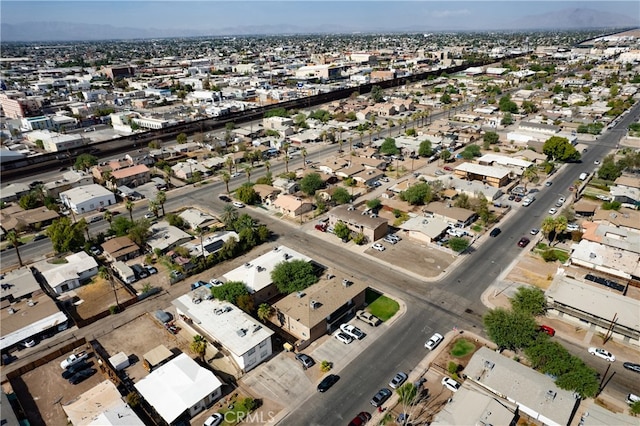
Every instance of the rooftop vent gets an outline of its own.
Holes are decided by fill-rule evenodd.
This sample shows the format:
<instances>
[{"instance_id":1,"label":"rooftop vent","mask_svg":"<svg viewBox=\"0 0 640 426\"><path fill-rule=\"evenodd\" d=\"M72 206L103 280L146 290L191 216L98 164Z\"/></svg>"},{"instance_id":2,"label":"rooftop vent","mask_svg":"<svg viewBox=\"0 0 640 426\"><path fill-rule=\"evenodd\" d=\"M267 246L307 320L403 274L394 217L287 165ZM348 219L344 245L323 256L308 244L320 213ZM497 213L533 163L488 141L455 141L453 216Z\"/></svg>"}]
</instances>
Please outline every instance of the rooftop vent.
<instances>
[{"instance_id":1,"label":"rooftop vent","mask_svg":"<svg viewBox=\"0 0 640 426\"><path fill-rule=\"evenodd\" d=\"M311 309L318 309L316 308L320 307L320 303L314 300L312 300L311 299L310 304Z\"/></svg>"},{"instance_id":2,"label":"rooftop vent","mask_svg":"<svg viewBox=\"0 0 640 426\"><path fill-rule=\"evenodd\" d=\"M35 304L33 300L28 300L27 304L30 308L31 307L35 306Z\"/></svg>"},{"instance_id":3,"label":"rooftop vent","mask_svg":"<svg viewBox=\"0 0 640 426\"><path fill-rule=\"evenodd\" d=\"M237 331L237 335L241 337L244 337L247 333L248 330L243 328L242 328L238 330Z\"/></svg>"},{"instance_id":4,"label":"rooftop vent","mask_svg":"<svg viewBox=\"0 0 640 426\"><path fill-rule=\"evenodd\" d=\"M343 279L342 284L344 287L348 287L352 284L353 284L350 280L346 279Z\"/></svg>"},{"instance_id":5,"label":"rooftop vent","mask_svg":"<svg viewBox=\"0 0 640 426\"><path fill-rule=\"evenodd\" d=\"M245 263L244 267L245 266L247 268L251 268L253 265L250 263Z\"/></svg>"},{"instance_id":6,"label":"rooftop vent","mask_svg":"<svg viewBox=\"0 0 640 426\"><path fill-rule=\"evenodd\" d=\"M258 324L253 327L252 333L255 333L261 329L262 329L262 326Z\"/></svg>"},{"instance_id":7,"label":"rooftop vent","mask_svg":"<svg viewBox=\"0 0 640 426\"><path fill-rule=\"evenodd\" d=\"M15 312L15 310L14 309L10 307L8 310L9 315L10 314L14 314Z\"/></svg>"},{"instance_id":8,"label":"rooftop vent","mask_svg":"<svg viewBox=\"0 0 640 426\"><path fill-rule=\"evenodd\" d=\"M284 253L283 256L285 260L287 260L291 258L293 256L287 253Z\"/></svg>"},{"instance_id":9,"label":"rooftop vent","mask_svg":"<svg viewBox=\"0 0 640 426\"><path fill-rule=\"evenodd\" d=\"M556 392L552 390L547 390L546 395L545 393L545 398L552 401L555 399L557 392Z\"/></svg>"},{"instance_id":10,"label":"rooftop vent","mask_svg":"<svg viewBox=\"0 0 640 426\"><path fill-rule=\"evenodd\" d=\"M490 370L494 368L495 364L494 362L487 360L485 360L484 363L484 368L488 370Z\"/></svg>"},{"instance_id":11,"label":"rooftop vent","mask_svg":"<svg viewBox=\"0 0 640 426\"><path fill-rule=\"evenodd\" d=\"M598 256L594 253L590 253L589 256L590 259L594 259Z\"/></svg>"},{"instance_id":12,"label":"rooftop vent","mask_svg":"<svg viewBox=\"0 0 640 426\"><path fill-rule=\"evenodd\" d=\"M301 291L298 291L297 293L297 297L300 298L304 297L305 295L305 293Z\"/></svg>"}]
</instances>

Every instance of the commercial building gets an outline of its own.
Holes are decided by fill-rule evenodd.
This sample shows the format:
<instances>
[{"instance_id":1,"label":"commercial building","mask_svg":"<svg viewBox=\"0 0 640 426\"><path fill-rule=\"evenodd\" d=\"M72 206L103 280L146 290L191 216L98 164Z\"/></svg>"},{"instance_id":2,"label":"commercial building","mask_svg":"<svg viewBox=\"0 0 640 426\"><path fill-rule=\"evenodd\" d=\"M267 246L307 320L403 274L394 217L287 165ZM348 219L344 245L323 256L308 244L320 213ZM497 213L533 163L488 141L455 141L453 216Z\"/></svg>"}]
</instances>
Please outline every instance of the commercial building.
<instances>
[{"instance_id":1,"label":"commercial building","mask_svg":"<svg viewBox=\"0 0 640 426\"><path fill-rule=\"evenodd\" d=\"M198 294L199 288L190 293L182 296L172 302L181 319L186 320L185 324L207 338L209 342L218 342L231 358L240 371L247 372L268 359L272 354L272 343L271 336L275 333L257 321L237 307L227 302L211 299L201 298ZM203 291L210 291L206 287Z\"/></svg>"},{"instance_id":2,"label":"commercial building","mask_svg":"<svg viewBox=\"0 0 640 426\"><path fill-rule=\"evenodd\" d=\"M42 141L44 150L48 152L65 152L85 145L85 142L80 134L63 134L47 130L35 130L27 134L27 139L34 143L38 140Z\"/></svg>"},{"instance_id":3,"label":"commercial building","mask_svg":"<svg viewBox=\"0 0 640 426\"><path fill-rule=\"evenodd\" d=\"M59 194L64 191L68 190L72 188L92 184L93 182L93 176L83 171L70 170L62 174L62 179L58 179L54 181L47 182L44 184L44 188L48 196L55 198L59 198Z\"/></svg>"},{"instance_id":4,"label":"commercial building","mask_svg":"<svg viewBox=\"0 0 640 426\"><path fill-rule=\"evenodd\" d=\"M18 119L26 117L36 116L41 114L42 97L26 96L25 92L13 91L5 91L0 94L0 105L6 117L11 118Z\"/></svg>"},{"instance_id":5,"label":"commercial building","mask_svg":"<svg viewBox=\"0 0 640 426\"><path fill-rule=\"evenodd\" d=\"M515 426L518 419L518 409L516 405L509 401L496 399L494 395L479 390L462 387L452 395L450 399L444 407L436 414L431 426L470 425L505 425Z\"/></svg>"},{"instance_id":6,"label":"commercial building","mask_svg":"<svg viewBox=\"0 0 640 426\"><path fill-rule=\"evenodd\" d=\"M89 212L110 206L116 203L115 195L107 189L97 184L89 184L91 185L80 186L60 193L60 198L63 204L78 214Z\"/></svg>"}]
</instances>

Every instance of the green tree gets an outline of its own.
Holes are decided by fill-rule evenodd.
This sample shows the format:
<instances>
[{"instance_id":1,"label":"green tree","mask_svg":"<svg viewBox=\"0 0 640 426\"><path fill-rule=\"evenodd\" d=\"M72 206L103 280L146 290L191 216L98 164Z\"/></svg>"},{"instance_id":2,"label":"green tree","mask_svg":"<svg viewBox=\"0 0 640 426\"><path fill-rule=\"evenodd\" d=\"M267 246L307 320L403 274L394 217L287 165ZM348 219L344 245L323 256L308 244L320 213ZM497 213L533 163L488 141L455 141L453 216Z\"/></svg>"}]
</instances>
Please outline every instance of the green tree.
<instances>
[{"instance_id":1,"label":"green tree","mask_svg":"<svg viewBox=\"0 0 640 426\"><path fill-rule=\"evenodd\" d=\"M555 236L555 232L556 220L553 216L546 216L541 225L541 229L543 233L549 241L550 245L551 244Z\"/></svg>"},{"instance_id":2,"label":"green tree","mask_svg":"<svg viewBox=\"0 0 640 426\"><path fill-rule=\"evenodd\" d=\"M374 103L378 103L382 101L384 97L384 93L383 89L379 86L378 85L374 85L371 89L370 96Z\"/></svg>"},{"instance_id":3,"label":"green tree","mask_svg":"<svg viewBox=\"0 0 640 426\"><path fill-rule=\"evenodd\" d=\"M113 214L110 210L106 210L103 214L103 216L104 220L108 222L110 227L113 219Z\"/></svg>"},{"instance_id":4,"label":"green tree","mask_svg":"<svg viewBox=\"0 0 640 426\"><path fill-rule=\"evenodd\" d=\"M125 207L129 214L131 222L133 222L133 219L132 212L135 205L134 204L132 200L127 199L125 203Z\"/></svg>"},{"instance_id":5,"label":"green tree","mask_svg":"<svg viewBox=\"0 0 640 426\"><path fill-rule=\"evenodd\" d=\"M629 405L629 407L630 413L635 416L639 414L640 414L640 401L636 401Z\"/></svg>"},{"instance_id":6,"label":"green tree","mask_svg":"<svg viewBox=\"0 0 640 426\"><path fill-rule=\"evenodd\" d=\"M432 144L430 140L426 139L420 143L418 151L418 155L422 157L430 157L433 153Z\"/></svg>"},{"instance_id":7,"label":"green tree","mask_svg":"<svg viewBox=\"0 0 640 426\"><path fill-rule=\"evenodd\" d=\"M406 417L409 413L417 401L419 396L418 389L414 384L410 382L406 382L395 390L398 395L398 401L401 406L402 414Z\"/></svg>"},{"instance_id":8,"label":"green tree","mask_svg":"<svg viewBox=\"0 0 640 426\"><path fill-rule=\"evenodd\" d=\"M523 171L522 178L524 182L524 187L526 192L527 184L528 183L533 183L538 181L539 177L536 169L534 166L530 166Z\"/></svg>"},{"instance_id":9,"label":"green tree","mask_svg":"<svg viewBox=\"0 0 640 426\"><path fill-rule=\"evenodd\" d=\"M271 279L281 294L289 294L297 291L301 291L318 281L318 277L315 275L313 266L309 262L299 259L295 259L290 261L284 261L277 264L271 272Z\"/></svg>"},{"instance_id":10,"label":"green tree","mask_svg":"<svg viewBox=\"0 0 640 426\"><path fill-rule=\"evenodd\" d=\"M592 398L596 396L600 389L596 371L583 364L581 367L572 369L558 377L555 383L559 388L576 392L583 398Z\"/></svg>"},{"instance_id":11,"label":"green tree","mask_svg":"<svg viewBox=\"0 0 640 426\"><path fill-rule=\"evenodd\" d=\"M300 180L299 185L300 183L300 188L303 192L309 196L313 196L316 192L316 191L320 189L324 186L324 182L321 177L318 173L309 173Z\"/></svg>"},{"instance_id":12,"label":"green tree","mask_svg":"<svg viewBox=\"0 0 640 426\"><path fill-rule=\"evenodd\" d=\"M257 311L257 315L260 320L264 322L265 322L273 315L275 311L274 309L270 304L266 303L261 303L263 304L260 304Z\"/></svg>"},{"instance_id":13,"label":"green tree","mask_svg":"<svg viewBox=\"0 0 640 426\"><path fill-rule=\"evenodd\" d=\"M218 253L221 260L230 259L236 256L239 250L239 241L235 237L231 237L225 241L222 247Z\"/></svg>"},{"instance_id":14,"label":"green tree","mask_svg":"<svg viewBox=\"0 0 640 426\"><path fill-rule=\"evenodd\" d=\"M15 250L19 265L22 268L23 264L20 254L19 250L19 246L21 243L19 238L14 230L12 230L7 233L6 237L9 242L13 247Z\"/></svg>"},{"instance_id":15,"label":"green tree","mask_svg":"<svg viewBox=\"0 0 640 426\"><path fill-rule=\"evenodd\" d=\"M213 297L219 300L224 301L235 304L238 297L244 295L250 294L244 282L238 281L229 281L219 286L212 287L211 290Z\"/></svg>"},{"instance_id":16,"label":"green tree","mask_svg":"<svg viewBox=\"0 0 640 426\"><path fill-rule=\"evenodd\" d=\"M570 142L567 138L553 136L546 141L543 146L543 153L550 159L563 162L576 161L580 159L580 154Z\"/></svg>"},{"instance_id":17,"label":"green tree","mask_svg":"<svg viewBox=\"0 0 640 426\"><path fill-rule=\"evenodd\" d=\"M488 131L490 132L486 132L483 136L483 140L491 145L496 144L499 142L499 135L495 132L494 132Z\"/></svg>"},{"instance_id":18,"label":"green tree","mask_svg":"<svg viewBox=\"0 0 640 426\"><path fill-rule=\"evenodd\" d=\"M452 154L449 150L445 149L443 149L440 153L439 157L446 163L450 158L451 158Z\"/></svg>"},{"instance_id":19,"label":"green tree","mask_svg":"<svg viewBox=\"0 0 640 426\"><path fill-rule=\"evenodd\" d=\"M181 133L177 135L176 140L176 141L178 144L182 144L186 143L188 138L186 134L185 133Z\"/></svg>"},{"instance_id":20,"label":"green tree","mask_svg":"<svg viewBox=\"0 0 640 426\"><path fill-rule=\"evenodd\" d=\"M511 300L511 305L513 310L527 313L534 316L539 316L544 314L546 310L546 298L544 292L538 288L522 286L518 288L517 292Z\"/></svg>"},{"instance_id":21,"label":"green tree","mask_svg":"<svg viewBox=\"0 0 640 426\"><path fill-rule=\"evenodd\" d=\"M430 185L425 182L420 182L411 186L406 190L400 193L400 198L405 201L412 205L422 205L431 201L433 197Z\"/></svg>"},{"instance_id":22,"label":"green tree","mask_svg":"<svg viewBox=\"0 0 640 426\"><path fill-rule=\"evenodd\" d=\"M128 237L135 243L140 247L144 247L148 239L151 235L149 231L151 224L148 220L144 218L134 222L133 226L128 230Z\"/></svg>"},{"instance_id":23,"label":"green tree","mask_svg":"<svg viewBox=\"0 0 640 426\"><path fill-rule=\"evenodd\" d=\"M252 314L254 310L254 302L253 297L249 294L245 294L238 296L236 299L236 304L240 309L249 314Z\"/></svg>"},{"instance_id":24,"label":"green tree","mask_svg":"<svg viewBox=\"0 0 640 426\"><path fill-rule=\"evenodd\" d=\"M516 113L518 113L518 107L516 103L512 101L509 95L504 95L506 96L501 97L499 101L499 110L503 112Z\"/></svg>"},{"instance_id":25,"label":"green tree","mask_svg":"<svg viewBox=\"0 0 640 426\"><path fill-rule=\"evenodd\" d=\"M366 203L367 208L368 208L375 211L376 210L380 209L382 205L382 202L377 198L369 200Z\"/></svg>"},{"instance_id":26,"label":"green tree","mask_svg":"<svg viewBox=\"0 0 640 426\"><path fill-rule=\"evenodd\" d=\"M340 204L345 204L350 202L351 200L351 196L345 188L339 187L337 188L336 188L332 195L332 199L335 203Z\"/></svg>"},{"instance_id":27,"label":"green tree","mask_svg":"<svg viewBox=\"0 0 640 426\"><path fill-rule=\"evenodd\" d=\"M155 199L151 199L149 200L148 201L148 211L154 214L156 218L158 218L159 212L159 205Z\"/></svg>"},{"instance_id":28,"label":"green tree","mask_svg":"<svg viewBox=\"0 0 640 426\"><path fill-rule=\"evenodd\" d=\"M469 243L468 239L460 237L453 237L449 240L448 244L450 248L456 252L460 253L467 249L469 245Z\"/></svg>"},{"instance_id":29,"label":"green tree","mask_svg":"<svg viewBox=\"0 0 640 426\"><path fill-rule=\"evenodd\" d=\"M248 184L244 184L237 189L235 194L238 199L244 203L250 205L256 204L260 202L260 198L254 189L252 185Z\"/></svg>"},{"instance_id":30,"label":"green tree","mask_svg":"<svg viewBox=\"0 0 640 426\"><path fill-rule=\"evenodd\" d=\"M341 239L348 239L351 233L351 231L345 223L341 221L339 221L335 224L334 228L334 232L337 237Z\"/></svg>"},{"instance_id":31,"label":"green tree","mask_svg":"<svg viewBox=\"0 0 640 426\"><path fill-rule=\"evenodd\" d=\"M76 159L73 167L77 170L87 170L98 163L98 158L92 155L88 154L80 154Z\"/></svg>"},{"instance_id":32,"label":"green tree","mask_svg":"<svg viewBox=\"0 0 640 426\"><path fill-rule=\"evenodd\" d=\"M380 153L387 155L396 155L400 152L397 146L396 145L395 139L391 138L385 138L379 149Z\"/></svg>"},{"instance_id":33,"label":"green tree","mask_svg":"<svg viewBox=\"0 0 640 426\"><path fill-rule=\"evenodd\" d=\"M516 311L509 311L502 308L496 308L486 313L483 318L483 322L488 335L493 342L500 347L513 350L528 347L533 341L537 333L537 325L532 317L524 312Z\"/></svg>"},{"instance_id":34,"label":"green tree","mask_svg":"<svg viewBox=\"0 0 640 426\"><path fill-rule=\"evenodd\" d=\"M481 155L481 151L479 146L474 144L470 144L472 145L467 145L461 154L464 159L469 160L473 159L474 157L478 157Z\"/></svg>"},{"instance_id":35,"label":"green tree","mask_svg":"<svg viewBox=\"0 0 640 426\"><path fill-rule=\"evenodd\" d=\"M604 158L601 165L598 170L598 177L605 180L613 181L619 177L622 173L622 167L615 163L613 155L611 155Z\"/></svg>"},{"instance_id":36,"label":"green tree","mask_svg":"<svg viewBox=\"0 0 640 426\"><path fill-rule=\"evenodd\" d=\"M41 199L35 191L31 191L19 198L18 203L20 207L26 210L34 209L34 208L42 206L43 204L41 201Z\"/></svg>"},{"instance_id":37,"label":"green tree","mask_svg":"<svg viewBox=\"0 0 640 426\"><path fill-rule=\"evenodd\" d=\"M224 206L223 211L221 218L222 223L224 224L226 229L232 229L235 222L238 218L238 211L232 204L228 204Z\"/></svg>"},{"instance_id":38,"label":"green tree","mask_svg":"<svg viewBox=\"0 0 640 426\"><path fill-rule=\"evenodd\" d=\"M513 117L512 117L511 113L507 112L505 112L501 120L500 124L504 126L506 126L510 125L514 123Z\"/></svg>"},{"instance_id":39,"label":"green tree","mask_svg":"<svg viewBox=\"0 0 640 426\"><path fill-rule=\"evenodd\" d=\"M162 215L165 216L165 210L164 206L167 200L167 196L165 191L161 190L157 192L155 199L157 203L158 204L159 204L162 210Z\"/></svg>"},{"instance_id":40,"label":"green tree","mask_svg":"<svg viewBox=\"0 0 640 426\"><path fill-rule=\"evenodd\" d=\"M199 335L195 335L192 340L190 344L190 348L193 353L200 357L203 362L206 354L207 342L203 336Z\"/></svg>"},{"instance_id":41,"label":"green tree","mask_svg":"<svg viewBox=\"0 0 640 426\"><path fill-rule=\"evenodd\" d=\"M76 252L82 249L85 243L85 231L87 228L87 223L84 218L73 224L68 217L63 217L53 221L53 223L47 228L46 233L52 242L55 253Z\"/></svg>"}]
</instances>

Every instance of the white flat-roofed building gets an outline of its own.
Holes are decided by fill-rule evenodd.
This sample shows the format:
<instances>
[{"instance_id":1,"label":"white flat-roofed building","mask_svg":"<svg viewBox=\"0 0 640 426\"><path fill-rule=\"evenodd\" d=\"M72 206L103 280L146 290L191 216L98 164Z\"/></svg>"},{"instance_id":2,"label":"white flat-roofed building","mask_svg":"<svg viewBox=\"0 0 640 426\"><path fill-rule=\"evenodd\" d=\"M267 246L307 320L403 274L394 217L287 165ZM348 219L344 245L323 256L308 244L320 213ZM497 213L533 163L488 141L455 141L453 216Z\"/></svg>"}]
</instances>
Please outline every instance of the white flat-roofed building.
<instances>
[{"instance_id":1,"label":"white flat-roofed building","mask_svg":"<svg viewBox=\"0 0 640 426\"><path fill-rule=\"evenodd\" d=\"M152 118L150 117L142 117L138 118L133 118L133 122L139 126L146 129L160 129L165 128L171 125L171 121L169 120Z\"/></svg>"},{"instance_id":2,"label":"white flat-roofed building","mask_svg":"<svg viewBox=\"0 0 640 426\"><path fill-rule=\"evenodd\" d=\"M528 367L485 347L481 347L472 357L464 370L467 380L494 394L494 398L503 399L515 404L519 410L542 424L551 426L570 425L579 401L572 392L558 388L553 379Z\"/></svg>"},{"instance_id":3,"label":"white flat-roofed building","mask_svg":"<svg viewBox=\"0 0 640 426\"><path fill-rule=\"evenodd\" d=\"M638 418L622 413L613 412L593 402L587 409L588 411L588 415L585 414L581 419L580 423L584 426L600 426L605 425L628 426L638 426Z\"/></svg>"},{"instance_id":4,"label":"white flat-roofed building","mask_svg":"<svg viewBox=\"0 0 640 426\"><path fill-rule=\"evenodd\" d=\"M510 169L516 169L515 173L520 175L522 171L533 165L533 163L528 161L512 157L502 155L494 154L485 154L476 160L479 164L486 165L497 165L504 166Z\"/></svg>"},{"instance_id":5,"label":"white flat-roofed building","mask_svg":"<svg viewBox=\"0 0 640 426\"><path fill-rule=\"evenodd\" d=\"M639 256L638 252L630 251L615 247L610 246L594 241L584 239L572 245L571 250L570 263L579 266L626 280L632 279L632 277L640 277L640 271Z\"/></svg>"},{"instance_id":6,"label":"white flat-roofed building","mask_svg":"<svg viewBox=\"0 0 640 426\"><path fill-rule=\"evenodd\" d=\"M246 264L239 267L223 275L226 281L237 281L244 282L249 291L252 295L255 302L260 303L268 300L279 293L272 281L271 274L276 265L284 261L301 260L306 262L310 262L311 258L285 246L279 246Z\"/></svg>"},{"instance_id":7,"label":"white flat-roofed building","mask_svg":"<svg viewBox=\"0 0 640 426\"><path fill-rule=\"evenodd\" d=\"M49 152L59 152L77 148L85 145L83 138L78 134L63 134L46 130L34 130L26 135L28 140L35 143L38 139L42 141L44 149Z\"/></svg>"},{"instance_id":8,"label":"white flat-roofed building","mask_svg":"<svg viewBox=\"0 0 640 426\"><path fill-rule=\"evenodd\" d=\"M612 338L640 347L640 301L634 299L596 283L582 282L564 275L557 275L546 293L549 309L547 314L558 315L563 319L584 327L588 324L591 325L590 331L606 335L613 323Z\"/></svg>"},{"instance_id":9,"label":"white flat-roofed building","mask_svg":"<svg viewBox=\"0 0 640 426\"><path fill-rule=\"evenodd\" d=\"M510 425L515 424L517 408L514 404L508 401L499 401L491 394L475 389L469 389L465 387L461 387L458 391L453 394L447 404L437 413L431 426L470 425Z\"/></svg>"},{"instance_id":10,"label":"white flat-roofed building","mask_svg":"<svg viewBox=\"0 0 640 426\"><path fill-rule=\"evenodd\" d=\"M105 380L82 394L68 403L61 405L70 423L74 426L143 426L144 423L122 398L116 386L110 380Z\"/></svg>"},{"instance_id":11,"label":"white flat-roofed building","mask_svg":"<svg viewBox=\"0 0 640 426\"><path fill-rule=\"evenodd\" d=\"M153 250L158 249L163 253L177 246L185 243L189 241L193 238L191 235L172 225L165 221L161 221L151 226L150 231L151 235L147 241L147 245Z\"/></svg>"},{"instance_id":12,"label":"white flat-roofed building","mask_svg":"<svg viewBox=\"0 0 640 426\"><path fill-rule=\"evenodd\" d=\"M422 216L415 216L400 225L399 228L407 233L409 237L413 238L420 241L428 243L433 241L445 233L449 226L450 221L442 218L434 217L429 218Z\"/></svg>"},{"instance_id":13,"label":"white flat-roofed building","mask_svg":"<svg viewBox=\"0 0 640 426\"><path fill-rule=\"evenodd\" d=\"M491 186L498 188L506 185L509 181L509 176L512 171L505 168L483 165L465 162L455 167L454 172L457 177L468 180L477 180L482 181Z\"/></svg>"},{"instance_id":14,"label":"white flat-roofed building","mask_svg":"<svg viewBox=\"0 0 640 426\"><path fill-rule=\"evenodd\" d=\"M199 329L205 336L218 342L231 356L234 362L242 372L249 371L270 357L273 351L271 337L275 333L237 307L229 303L213 299L209 300L203 299L198 303L193 303L193 298L199 298L198 289L190 293L182 296L172 302L179 315L183 315L193 320L191 327ZM206 287L203 291L210 291Z\"/></svg>"},{"instance_id":15,"label":"white flat-roofed building","mask_svg":"<svg viewBox=\"0 0 640 426\"><path fill-rule=\"evenodd\" d=\"M83 251L65 257L67 263L56 265L53 268L40 271L47 283L58 295L78 287L85 283L98 273L98 265L95 258ZM42 262L38 265L44 265Z\"/></svg>"},{"instance_id":16,"label":"white flat-roofed building","mask_svg":"<svg viewBox=\"0 0 640 426\"><path fill-rule=\"evenodd\" d=\"M73 188L69 190L60 193L60 198L63 204L78 214L94 211L102 207L107 207L116 203L115 195L107 189L97 184L91 184Z\"/></svg>"},{"instance_id":17,"label":"white flat-roofed building","mask_svg":"<svg viewBox=\"0 0 640 426\"><path fill-rule=\"evenodd\" d=\"M220 250L226 241L232 238L239 240L239 237L237 233L233 231L223 231L214 233L203 238L202 243L200 242L199 238L195 239L181 245L189 250L189 255L197 257L202 256L202 249L204 249L204 255L205 257Z\"/></svg>"},{"instance_id":18,"label":"white flat-roofed building","mask_svg":"<svg viewBox=\"0 0 640 426\"><path fill-rule=\"evenodd\" d=\"M186 354L183 353L155 370L135 384L135 387L142 396L169 425L185 413L191 418L203 411L221 396L222 382L210 371L200 366Z\"/></svg>"}]
</instances>

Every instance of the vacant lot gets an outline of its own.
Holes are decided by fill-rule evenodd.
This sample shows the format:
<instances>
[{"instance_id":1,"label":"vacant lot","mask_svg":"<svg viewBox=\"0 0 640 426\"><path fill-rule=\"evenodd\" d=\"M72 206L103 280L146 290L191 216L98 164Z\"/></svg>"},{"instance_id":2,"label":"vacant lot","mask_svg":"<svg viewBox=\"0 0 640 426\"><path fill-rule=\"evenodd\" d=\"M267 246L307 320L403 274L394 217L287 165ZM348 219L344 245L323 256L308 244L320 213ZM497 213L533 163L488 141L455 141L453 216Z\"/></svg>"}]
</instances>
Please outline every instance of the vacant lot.
<instances>
[{"instance_id":1,"label":"vacant lot","mask_svg":"<svg viewBox=\"0 0 640 426\"><path fill-rule=\"evenodd\" d=\"M91 283L85 285L74 290L80 299L82 299L82 303L76 306L76 311L80 318L88 318L101 312L109 309L110 306L116 306L116 295L119 304L134 297L118 280L114 281L115 285L113 288L109 281L96 276Z\"/></svg>"}]
</instances>

